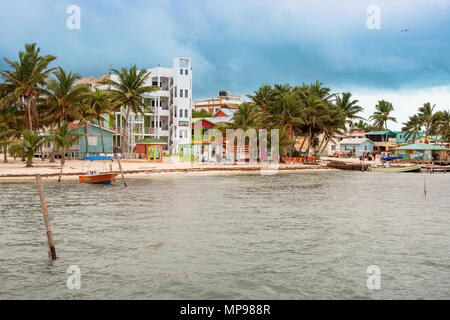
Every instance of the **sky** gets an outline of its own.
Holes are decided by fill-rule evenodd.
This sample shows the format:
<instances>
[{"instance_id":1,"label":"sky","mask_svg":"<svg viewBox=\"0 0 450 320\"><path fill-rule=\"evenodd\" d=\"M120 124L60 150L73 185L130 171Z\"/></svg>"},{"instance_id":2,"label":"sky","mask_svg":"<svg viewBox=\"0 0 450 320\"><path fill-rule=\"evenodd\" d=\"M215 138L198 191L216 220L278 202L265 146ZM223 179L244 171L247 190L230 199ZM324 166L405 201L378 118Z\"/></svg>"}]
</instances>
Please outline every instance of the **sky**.
<instances>
[{"instance_id":1,"label":"sky","mask_svg":"<svg viewBox=\"0 0 450 320\"><path fill-rule=\"evenodd\" d=\"M393 103L398 122L389 126L396 130L425 102L435 103L437 110L448 110L450 106L450 0L369 0L203 0L98 0L94 1L58 0L0 0L0 56L15 60L25 43L37 43L43 54L52 54L58 57L54 64L86 76L98 77L108 72L109 67L118 68L135 64L141 68L150 68L159 65L171 68L173 57L188 57L192 59L193 75L193 99L215 98L220 89L243 95L251 94L263 84L284 84L299 85L318 80L335 92L351 92L365 109L363 116L370 117L378 100L384 99ZM65 11L71 4L80 7L80 29L68 29L66 23L71 14ZM5 62L0 60L0 69L8 68ZM374 4L380 11L371 9Z\"/></svg>"}]
</instances>

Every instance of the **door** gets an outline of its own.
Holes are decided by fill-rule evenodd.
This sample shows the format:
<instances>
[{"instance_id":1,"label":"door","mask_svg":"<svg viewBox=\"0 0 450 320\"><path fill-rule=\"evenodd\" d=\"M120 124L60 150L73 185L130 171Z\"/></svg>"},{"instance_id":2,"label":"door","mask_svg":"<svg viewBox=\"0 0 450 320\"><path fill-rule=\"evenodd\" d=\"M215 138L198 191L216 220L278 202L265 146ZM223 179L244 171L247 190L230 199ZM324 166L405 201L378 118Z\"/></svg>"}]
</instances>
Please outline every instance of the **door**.
<instances>
[{"instance_id":1,"label":"door","mask_svg":"<svg viewBox=\"0 0 450 320\"><path fill-rule=\"evenodd\" d=\"M147 157L149 161L153 160L154 162L155 156L155 146L148 146L147 153Z\"/></svg>"}]
</instances>

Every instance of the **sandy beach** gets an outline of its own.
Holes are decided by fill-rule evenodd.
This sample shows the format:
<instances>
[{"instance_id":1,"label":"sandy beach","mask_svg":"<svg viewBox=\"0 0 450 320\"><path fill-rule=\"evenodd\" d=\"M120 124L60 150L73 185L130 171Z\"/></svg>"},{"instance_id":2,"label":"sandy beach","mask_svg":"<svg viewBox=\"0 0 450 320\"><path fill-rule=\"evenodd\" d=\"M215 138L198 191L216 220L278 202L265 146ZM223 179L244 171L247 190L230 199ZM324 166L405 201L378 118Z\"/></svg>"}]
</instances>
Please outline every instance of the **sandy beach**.
<instances>
[{"instance_id":1,"label":"sandy beach","mask_svg":"<svg viewBox=\"0 0 450 320\"><path fill-rule=\"evenodd\" d=\"M223 165L225 164L178 162L173 162L153 163L146 160L136 160L121 160L122 168L126 177L135 178L145 178L155 174L179 175L194 174L218 174L249 173L272 169L268 164L253 164L245 163ZM33 161L33 167L29 168L25 168L25 163L19 159L8 158L8 163L0 163L0 182L13 181L21 181L30 179L34 179L36 174L40 174L44 179L58 179L61 168L59 160L55 162L51 163L47 160L43 161L37 158ZM100 172L105 171L110 172L110 163L114 173L120 173L119 167L117 162L103 161L92 162L77 160L66 160L63 171L63 180L78 180L78 176L85 173L89 169L94 169ZM318 165L300 164L280 164L278 170L283 171L296 171L301 172L323 170L333 170L326 167L325 163Z\"/></svg>"}]
</instances>

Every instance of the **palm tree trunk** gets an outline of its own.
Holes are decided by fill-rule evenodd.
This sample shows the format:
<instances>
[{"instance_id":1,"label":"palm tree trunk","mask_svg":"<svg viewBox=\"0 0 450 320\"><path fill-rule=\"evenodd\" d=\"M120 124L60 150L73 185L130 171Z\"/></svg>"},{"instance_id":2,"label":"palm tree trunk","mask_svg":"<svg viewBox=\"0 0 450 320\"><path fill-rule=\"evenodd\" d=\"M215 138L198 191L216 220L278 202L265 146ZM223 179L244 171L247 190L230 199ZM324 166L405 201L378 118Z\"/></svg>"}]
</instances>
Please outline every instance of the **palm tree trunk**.
<instances>
[{"instance_id":1,"label":"palm tree trunk","mask_svg":"<svg viewBox=\"0 0 450 320\"><path fill-rule=\"evenodd\" d=\"M292 151L293 147L294 139L292 131L292 122L290 125L290 132L291 138L292 142L291 140L290 154L289 161L289 166L291 163L292 155Z\"/></svg>"},{"instance_id":2,"label":"palm tree trunk","mask_svg":"<svg viewBox=\"0 0 450 320\"><path fill-rule=\"evenodd\" d=\"M312 134L312 130L310 125L309 129L308 142L308 146L306 154L306 160L308 160L310 148L311 146Z\"/></svg>"},{"instance_id":3,"label":"palm tree trunk","mask_svg":"<svg viewBox=\"0 0 450 320\"><path fill-rule=\"evenodd\" d=\"M55 142L53 141L52 151L51 154L49 162L51 163L55 162L56 146Z\"/></svg>"},{"instance_id":4,"label":"palm tree trunk","mask_svg":"<svg viewBox=\"0 0 450 320\"><path fill-rule=\"evenodd\" d=\"M85 133L86 147L86 157L88 154L88 149L89 145L88 138L88 123L86 120L84 123L85 131L84 129Z\"/></svg>"},{"instance_id":5,"label":"palm tree trunk","mask_svg":"<svg viewBox=\"0 0 450 320\"><path fill-rule=\"evenodd\" d=\"M387 120L385 120L385 128L386 132L385 141L385 152L387 152L387 147L388 133L387 124Z\"/></svg>"},{"instance_id":6,"label":"palm tree trunk","mask_svg":"<svg viewBox=\"0 0 450 320\"><path fill-rule=\"evenodd\" d=\"M99 124L99 126L101 137L102 149L104 154L105 154L105 150L104 141L103 132L102 128L101 117L97 117L99 118L97 119Z\"/></svg>"},{"instance_id":7,"label":"palm tree trunk","mask_svg":"<svg viewBox=\"0 0 450 320\"><path fill-rule=\"evenodd\" d=\"M3 147L4 159L3 163L8 163L7 154L7 146L6 143Z\"/></svg>"},{"instance_id":8,"label":"palm tree trunk","mask_svg":"<svg viewBox=\"0 0 450 320\"><path fill-rule=\"evenodd\" d=\"M31 130L32 130L32 125L31 108L31 97L28 97L27 100L26 107L27 111L27 115L28 121L27 120L28 129Z\"/></svg>"},{"instance_id":9,"label":"palm tree trunk","mask_svg":"<svg viewBox=\"0 0 450 320\"><path fill-rule=\"evenodd\" d=\"M61 166L64 166L65 162L65 151L63 148L61 151Z\"/></svg>"},{"instance_id":10,"label":"palm tree trunk","mask_svg":"<svg viewBox=\"0 0 450 320\"><path fill-rule=\"evenodd\" d=\"M126 118L124 122L122 137L121 152L124 153L125 151L125 143L128 152L128 141L126 141L128 137L127 129L128 131L128 122L129 118L130 110L129 106L127 104Z\"/></svg>"},{"instance_id":11,"label":"palm tree trunk","mask_svg":"<svg viewBox=\"0 0 450 320\"><path fill-rule=\"evenodd\" d=\"M33 158L31 157L29 158L27 158L26 161L26 167L32 167L32 162Z\"/></svg>"}]
</instances>

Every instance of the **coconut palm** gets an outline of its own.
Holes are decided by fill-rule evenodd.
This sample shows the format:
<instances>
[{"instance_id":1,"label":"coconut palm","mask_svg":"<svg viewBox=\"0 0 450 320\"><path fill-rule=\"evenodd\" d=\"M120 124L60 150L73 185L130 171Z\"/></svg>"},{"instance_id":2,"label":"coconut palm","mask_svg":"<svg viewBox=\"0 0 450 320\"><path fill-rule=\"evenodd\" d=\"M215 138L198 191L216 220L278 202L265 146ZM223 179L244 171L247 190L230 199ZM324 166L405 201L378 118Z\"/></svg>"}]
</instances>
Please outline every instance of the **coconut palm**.
<instances>
[{"instance_id":1,"label":"coconut palm","mask_svg":"<svg viewBox=\"0 0 450 320\"><path fill-rule=\"evenodd\" d=\"M440 112L440 115L438 121L437 130L436 128L437 134L441 134L442 138L442 142L450 140L450 112L447 110Z\"/></svg>"},{"instance_id":2,"label":"coconut palm","mask_svg":"<svg viewBox=\"0 0 450 320\"><path fill-rule=\"evenodd\" d=\"M367 132L372 131L373 127L368 123L363 120L359 120L359 121L354 123L353 126L353 128L363 132Z\"/></svg>"},{"instance_id":3,"label":"coconut palm","mask_svg":"<svg viewBox=\"0 0 450 320\"><path fill-rule=\"evenodd\" d=\"M95 116L93 111L89 104L89 96L86 95L85 100L84 102L76 106L76 109L77 119L79 119L81 125L84 126L84 133L85 137L86 147L85 151L86 155L89 153L89 148L88 129L91 123Z\"/></svg>"},{"instance_id":4,"label":"coconut palm","mask_svg":"<svg viewBox=\"0 0 450 320\"><path fill-rule=\"evenodd\" d=\"M15 117L11 114L9 114L5 112L1 112L0 115L0 146L3 151L4 158L3 163L7 163L8 161L7 159L8 145L12 143L12 139L15 135L16 131L9 126L8 122L15 119L11 119L11 117Z\"/></svg>"},{"instance_id":5,"label":"coconut palm","mask_svg":"<svg viewBox=\"0 0 450 320\"><path fill-rule=\"evenodd\" d=\"M379 128L383 127L383 124L386 131L385 141L389 140L388 139L388 134L387 121L390 121L397 122L396 118L389 115L391 114L391 113L394 109L393 105L389 102L384 100L380 100L375 107L377 109L376 110L369 119L374 121L373 122L373 126Z\"/></svg>"},{"instance_id":6,"label":"coconut palm","mask_svg":"<svg viewBox=\"0 0 450 320\"><path fill-rule=\"evenodd\" d=\"M71 148L80 137L84 135L83 133L76 134L71 130L68 129L68 123L64 123L63 125L53 131L50 136L50 140L53 142L57 149L57 150L61 151L61 165L64 166L65 162L65 152Z\"/></svg>"},{"instance_id":7,"label":"coconut palm","mask_svg":"<svg viewBox=\"0 0 450 320\"><path fill-rule=\"evenodd\" d=\"M72 74L71 70L68 74L63 68L59 67L52 74L56 77L51 79L47 82L46 98L41 103L45 108L44 116L42 120L45 124L59 128L63 122L71 122L77 119L77 111L76 107L82 102L85 94L89 92L89 87L85 85L74 86L76 81L82 77L78 74ZM50 162L54 162L55 145L50 158Z\"/></svg>"},{"instance_id":8,"label":"coconut palm","mask_svg":"<svg viewBox=\"0 0 450 320\"><path fill-rule=\"evenodd\" d=\"M240 128L244 130L244 131L250 128L255 128L257 125L257 107L247 102L243 102L236 111L231 118L232 122L225 123L226 125L232 128L236 129Z\"/></svg>"},{"instance_id":9,"label":"coconut palm","mask_svg":"<svg viewBox=\"0 0 450 320\"><path fill-rule=\"evenodd\" d=\"M25 44L25 51L19 51L19 61L14 61L4 58L5 62L9 65L12 70L2 70L0 72L6 84L12 86L15 90L9 94L8 100L14 97L18 100L26 122L26 126L29 130L33 130L33 125L38 125L38 115L36 103L37 99L42 92L42 87L52 69L48 69L48 65L57 58L51 55L39 56L40 50L34 42L33 44Z\"/></svg>"},{"instance_id":10,"label":"coconut palm","mask_svg":"<svg viewBox=\"0 0 450 320\"><path fill-rule=\"evenodd\" d=\"M433 134L438 124L438 121L440 114L434 112L434 110L436 106L434 103L432 106L430 102L425 102L423 106L419 108L419 117L422 119L425 131L426 137L426 142L428 143L429 136Z\"/></svg>"},{"instance_id":11,"label":"coconut palm","mask_svg":"<svg viewBox=\"0 0 450 320\"><path fill-rule=\"evenodd\" d=\"M346 123L349 125L348 129L351 130L353 126L353 121L356 119L364 119L356 114L364 111L362 107L358 105L358 100L351 98L351 93L345 92L340 95L336 96L335 104L339 109L346 119Z\"/></svg>"},{"instance_id":12,"label":"coconut palm","mask_svg":"<svg viewBox=\"0 0 450 320\"><path fill-rule=\"evenodd\" d=\"M27 129L22 131L23 140L10 146L10 151L11 155L15 158L20 157L24 157L26 160L26 167L32 167L32 163L34 156L41 148L44 143L48 141L48 137L39 134Z\"/></svg>"},{"instance_id":13,"label":"coconut palm","mask_svg":"<svg viewBox=\"0 0 450 320\"><path fill-rule=\"evenodd\" d=\"M116 107L120 104L120 101L113 102L109 93L106 91L95 88L94 91L90 92L88 99L91 111L94 119L96 119L99 126L103 153L105 153L105 149L103 133L103 123L102 125L103 120L102 116L111 114Z\"/></svg>"},{"instance_id":14,"label":"coconut palm","mask_svg":"<svg viewBox=\"0 0 450 320\"><path fill-rule=\"evenodd\" d=\"M405 136L406 141L410 140L412 136L413 143L415 143L417 137L420 137L420 134L421 128L423 124L423 120L420 116L416 114L417 115L410 116L408 121L402 124L405 126L402 129L402 131L406 131L407 132Z\"/></svg>"},{"instance_id":15,"label":"coconut palm","mask_svg":"<svg viewBox=\"0 0 450 320\"><path fill-rule=\"evenodd\" d=\"M89 91L89 87L85 85L74 86L75 82L82 77L76 73L72 74L71 70L68 74L63 68L59 67L53 72L55 78L50 79L47 83L47 97L45 102L48 113L47 116L52 124L56 124L59 128L63 122L71 122L77 119L77 113L76 106L82 103L84 97Z\"/></svg>"},{"instance_id":16,"label":"coconut palm","mask_svg":"<svg viewBox=\"0 0 450 320\"><path fill-rule=\"evenodd\" d=\"M128 153L130 146L128 143L128 124L131 111L136 114L143 113L144 101L144 94L161 89L157 86L147 86L145 84L151 73L143 69L138 72L136 64L128 69L127 68L123 68L119 71L115 69L110 70L119 77L118 81L109 80L109 84L113 87L109 91L114 101L120 102L120 108L125 107L125 117L122 129L121 151L127 150Z\"/></svg>"}]
</instances>

